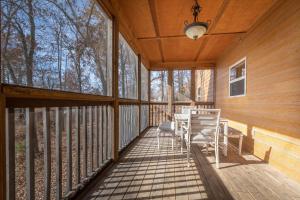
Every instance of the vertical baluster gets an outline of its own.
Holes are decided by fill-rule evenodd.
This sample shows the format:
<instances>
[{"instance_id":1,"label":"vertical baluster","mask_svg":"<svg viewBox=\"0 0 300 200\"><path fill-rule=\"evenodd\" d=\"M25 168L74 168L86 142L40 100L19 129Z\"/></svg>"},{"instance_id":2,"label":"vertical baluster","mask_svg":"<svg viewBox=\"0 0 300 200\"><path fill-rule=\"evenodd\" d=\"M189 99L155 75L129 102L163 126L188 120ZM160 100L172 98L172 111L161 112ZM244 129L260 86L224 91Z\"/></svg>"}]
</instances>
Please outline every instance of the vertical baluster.
<instances>
[{"instance_id":1,"label":"vertical baluster","mask_svg":"<svg viewBox=\"0 0 300 200\"><path fill-rule=\"evenodd\" d=\"M151 126L154 126L153 123L154 125L153 120L153 104L149 106L152 106L150 107L151 111L150 110L151 114Z\"/></svg>"},{"instance_id":2,"label":"vertical baluster","mask_svg":"<svg viewBox=\"0 0 300 200\"><path fill-rule=\"evenodd\" d=\"M108 134L109 130L108 123L109 119L108 118L108 105L106 105L106 160L108 160L108 148L109 144L108 139Z\"/></svg>"},{"instance_id":3,"label":"vertical baluster","mask_svg":"<svg viewBox=\"0 0 300 200\"><path fill-rule=\"evenodd\" d=\"M123 124L126 128L125 135L126 140L124 141L126 141L124 147L127 146L130 136L130 131L129 133L130 129L130 123L128 123L129 119L128 121L129 115L129 108L127 104L125 107L126 108L125 112L126 110L125 119L125 123Z\"/></svg>"},{"instance_id":4,"label":"vertical baluster","mask_svg":"<svg viewBox=\"0 0 300 200\"><path fill-rule=\"evenodd\" d=\"M94 111L95 117L94 116L95 122L95 141L96 145L95 149L96 147L95 156L95 162L97 170L99 167L99 126L98 122L99 112L99 106L95 106L95 113Z\"/></svg>"},{"instance_id":5,"label":"vertical baluster","mask_svg":"<svg viewBox=\"0 0 300 200\"><path fill-rule=\"evenodd\" d=\"M7 162L6 166L6 170L7 174L6 175L6 179L7 199L11 199L14 200L15 198L15 113L14 108L9 108L7 109L6 110L6 162Z\"/></svg>"},{"instance_id":6,"label":"vertical baluster","mask_svg":"<svg viewBox=\"0 0 300 200\"><path fill-rule=\"evenodd\" d=\"M160 117L161 109L161 105L158 105L157 108L157 114L158 124L160 124L160 119L161 121Z\"/></svg>"},{"instance_id":7,"label":"vertical baluster","mask_svg":"<svg viewBox=\"0 0 300 200\"><path fill-rule=\"evenodd\" d=\"M156 126L156 105L154 105L154 126Z\"/></svg>"},{"instance_id":8,"label":"vertical baluster","mask_svg":"<svg viewBox=\"0 0 300 200\"><path fill-rule=\"evenodd\" d=\"M82 141L83 143L83 177L86 178L87 176L87 109L84 105L83 110L83 138L82 137L83 141Z\"/></svg>"},{"instance_id":9,"label":"vertical baluster","mask_svg":"<svg viewBox=\"0 0 300 200\"><path fill-rule=\"evenodd\" d=\"M109 118L108 123L109 121L108 131L109 129L108 133L108 137L109 145L108 144L109 150L108 154L109 156L109 160L112 156L112 139L111 135L112 125L113 118L112 117L112 110L111 106L108 106L109 110Z\"/></svg>"},{"instance_id":10,"label":"vertical baluster","mask_svg":"<svg viewBox=\"0 0 300 200\"><path fill-rule=\"evenodd\" d=\"M128 127L126 125L125 127L126 120L125 122L126 116L126 109L125 105L122 105L121 107L123 111L123 113L121 119L120 119L122 122L121 126L123 127L123 132L122 130L121 137L124 139L122 139L123 141L121 149L122 148L125 146L126 142L126 131Z\"/></svg>"},{"instance_id":11,"label":"vertical baluster","mask_svg":"<svg viewBox=\"0 0 300 200\"><path fill-rule=\"evenodd\" d=\"M50 200L50 196L51 178L51 146L50 127L50 117L49 108L43 108L42 113L43 111L43 127L44 147L44 172L45 170L44 177L44 199L49 200Z\"/></svg>"},{"instance_id":12,"label":"vertical baluster","mask_svg":"<svg viewBox=\"0 0 300 200\"><path fill-rule=\"evenodd\" d=\"M103 139L102 152L102 156L104 163L106 160L106 156L105 158L106 152L106 129L105 125L106 123L105 114L106 106L103 106L102 115L102 129Z\"/></svg>"},{"instance_id":13,"label":"vertical baluster","mask_svg":"<svg viewBox=\"0 0 300 200\"><path fill-rule=\"evenodd\" d=\"M67 106L66 113L66 125L67 141L66 139L67 145L66 143L67 149L67 192L71 191L72 189L72 108L68 107Z\"/></svg>"},{"instance_id":14,"label":"vertical baluster","mask_svg":"<svg viewBox=\"0 0 300 200\"><path fill-rule=\"evenodd\" d=\"M76 107L75 112L75 122L76 126L75 133L76 152L77 155L76 156L77 160L76 158L76 183L79 184L80 182L81 167L80 162L80 157L81 159L80 152L80 107Z\"/></svg>"},{"instance_id":15,"label":"vertical baluster","mask_svg":"<svg viewBox=\"0 0 300 200\"><path fill-rule=\"evenodd\" d=\"M127 107L127 120L126 124L128 127L127 133L126 133L128 137L127 138L126 146L128 145L132 137L131 127L133 126L133 123L130 118L131 117L130 112L130 107L129 105L125 106Z\"/></svg>"},{"instance_id":16,"label":"vertical baluster","mask_svg":"<svg viewBox=\"0 0 300 200\"><path fill-rule=\"evenodd\" d=\"M35 132L34 121L34 109L32 108L26 108L26 143L26 170L26 192L27 198L28 200L35 199L35 190L34 192L35 184L34 163L34 136Z\"/></svg>"},{"instance_id":17,"label":"vertical baluster","mask_svg":"<svg viewBox=\"0 0 300 200\"><path fill-rule=\"evenodd\" d=\"M62 156L61 149L62 151L61 145L62 147L62 117L63 119L62 112L62 108L56 108L56 148L56 199L60 200L62 196Z\"/></svg>"},{"instance_id":18,"label":"vertical baluster","mask_svg":"<svg viewBox=\"0 0 300 200\"><path fill-rule=\"evenodd\" d=\"M121 150L123 144L122 140L123 142L123 136L122 138L123 130L122 124L123 114L123 110L122 106L119 106L119 113L120 111L119 116L119 125L120 129L119 134L120 135L119 140L119 150Z\"/></svg>"},{"instance_id":19,"label":"vertical baluster","mask_svg":"<svg viewBox=\"0 0 300 200\"><path fill-rule=\"evenodd\" d=\"M89 109L89 145L88 145L90 149L90 172L93 172L93 163L94 165L93 158L94 160L93 151L94 147L93 128L93 106L90 106Z\"/></svg>"},{"instance_id":20,"label":"vertical baluster","mask_svg":"<svg viewBox=\"0 0 300 200\"><path fill-rule=\"evenodd\" d=\"M102 112L103 106L100 106L99 109L99 122L98 120L99 126L99 142L101 147L99 148L100 150L99 154L99 158L100 166L102 166L103 162L103 152L102 154L103 150L103 123Z\"/></svg>"}]
</instances>

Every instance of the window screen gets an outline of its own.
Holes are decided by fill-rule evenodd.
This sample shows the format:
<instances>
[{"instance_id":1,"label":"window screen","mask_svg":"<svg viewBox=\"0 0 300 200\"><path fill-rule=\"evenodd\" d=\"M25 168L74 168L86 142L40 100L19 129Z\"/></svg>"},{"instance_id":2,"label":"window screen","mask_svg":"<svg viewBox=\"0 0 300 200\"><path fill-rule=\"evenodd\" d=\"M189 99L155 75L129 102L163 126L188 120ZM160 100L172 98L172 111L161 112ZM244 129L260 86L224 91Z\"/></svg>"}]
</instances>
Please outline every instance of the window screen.
<instances>
[{"instance_id":1,"label":"window screen","mask_svg":"<svg viewBox=\"0 0 300 200\"><path fill-rule=\"evenodd\" d=\"M112 92L111 84L112 76L112 21L101 8L96 0L82 0L62 1L34 1L6 0L1 2L1 40L1 68L2 82L9 84L24 85L34 87L103 95L111 96Z\"/></svg>"}]
</instances>

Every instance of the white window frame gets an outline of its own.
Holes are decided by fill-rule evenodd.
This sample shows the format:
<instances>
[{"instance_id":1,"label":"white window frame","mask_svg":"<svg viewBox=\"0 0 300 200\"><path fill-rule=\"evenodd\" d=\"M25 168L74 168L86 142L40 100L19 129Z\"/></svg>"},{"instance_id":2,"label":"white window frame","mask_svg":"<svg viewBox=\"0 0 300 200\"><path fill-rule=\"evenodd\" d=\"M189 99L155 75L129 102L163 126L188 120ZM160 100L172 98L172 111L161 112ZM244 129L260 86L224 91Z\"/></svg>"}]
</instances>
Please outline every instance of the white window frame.
<instances>
[{"instance_id":1,"label":"white window frame","mask_svg":"<svg viewBox=\"0 0 300 200\"><path fill-rule=\"evenodd\" d=\"M245 57L241 59L233 64L234 65L229 66L228 83L228 95L230 98L241 97L246 96L246 90L247 86L246 88L247 82L247 61L246 57ZM237 81L243 80L243 78L245 82L244 85L244 93L240 95L231 96L230 91L230 87L231 83L233 83ZM244 62L245 64L245 75L240 77L233 80L230 80L230 75L231 69L241 63Z\"/></svg>"}]
</instances>

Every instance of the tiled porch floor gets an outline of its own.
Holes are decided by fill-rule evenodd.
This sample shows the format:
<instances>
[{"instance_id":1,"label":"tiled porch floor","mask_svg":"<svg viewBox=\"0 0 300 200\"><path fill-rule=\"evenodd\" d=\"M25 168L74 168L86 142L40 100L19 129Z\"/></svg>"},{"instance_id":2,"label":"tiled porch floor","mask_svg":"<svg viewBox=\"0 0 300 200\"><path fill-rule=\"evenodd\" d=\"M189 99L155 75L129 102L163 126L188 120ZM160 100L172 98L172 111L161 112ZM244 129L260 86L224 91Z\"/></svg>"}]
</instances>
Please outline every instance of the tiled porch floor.
<instances>
[{"instance_id":1,"label":"tiled porch floor","mask_svg":"<svg viewBox=\"0 0 300 200\"><path fill-rule=\"evenodd\" d=\"M208 155L201 151L201 147L194 145L192 151L191 167L187 168L186 153L182 154L178 151L172 151L171 146L171 140L167 135L162 138L162 147L159 152L156 147L156 135L154 127L148 131L126 154L107 176L92 189L86 199L111 199L115 200L120 199L182 199L186 200L191 199L255 199L259 200L268 199L300 199L300 186L296 183L290 180L273 168L251 155L244 155L240 158L235 151L229 149L228 157L221 157L220 169L215 169L214 156L213 152Z\"/></svg>"}]
</instances>

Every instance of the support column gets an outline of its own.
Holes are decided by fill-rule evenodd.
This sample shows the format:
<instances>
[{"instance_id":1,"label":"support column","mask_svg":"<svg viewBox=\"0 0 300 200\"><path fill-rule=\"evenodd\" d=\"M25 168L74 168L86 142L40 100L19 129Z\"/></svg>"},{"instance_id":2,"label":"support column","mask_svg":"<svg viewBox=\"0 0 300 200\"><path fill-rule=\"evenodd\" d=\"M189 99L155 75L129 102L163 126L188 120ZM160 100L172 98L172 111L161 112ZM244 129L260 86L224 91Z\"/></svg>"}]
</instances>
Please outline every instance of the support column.
<instances>
[{"instance_id":1,"label":"support column","mask_svg":"<svg viewBox=\"0 0 300 200\"><path fill-rule=\"evenodd\" d=\"M193 69L191 71L191 106L195 106L196 98L195 91L196 93L196 85L195 80L196 82L195 77L195 75L196 71L197 70Z\"/></svg>"},{"instance_id":2,"label":"support column","mask_svg":"<svg viewBox=\"0 0 300 200\"><path fill-rule=\"evenodd\" d=\"M114 17L113 20L113 49L112 47L113 55L113 76L112 81L113 83L112 88L112 92L114 100L113 104L114 110L114 124L113 143L113 157L114 161L117 161L119 157L119 105L118 86L118 66L119 46L119 23L116 17Z\"/></svg>"},{"instance_id":3,"label":"support column","mask_svg":"<svg viewBox=\"0 0 300 200\"><path fill-rule=\"evenodd\" d=\"M138 98L139 114L139 135L141 132L141 56L142 55L138 54Z\"/></svg>"},{"instance_id":4,"label":"support column","mask_svg":"<svg viewBox=\"0 0 300 200\"><path fill-rule=\"evenodd\" d=\"M173 96L174 98L173 91L174 93L173 88L173 70L168 70L168 91L167 89L168 97L168 116L167 116L170 121L172 120L173 110L172 108L173 104Z\"/></svg>"},{"instance_id":5,"label":"support column","mask_svg":"<svg viewBox=\"0 0 300 200\"><path fill-rule=\"evenodd\" d=\"M148 108L149 110L148 115L149 113L148 118L148 126L151 126L151 119L152 121L151 116L151 107L150 103L151 99L151 72L152 71L148 70Z\"/></svg>"},{"instance_id":6,"label":"support column","mask_svg":"<svg viewBox=\"0 0 300 200\"><path fill-rule=\"evenodd\" d=\"M0 199L6 199L6 161L5 146L6 148L5 139L5 109L6 105L5 98L1 93L0 96Z\"/></svg>"},{"instance_id":7,"label":"support column","mask_svg":"<svg viewBox=\"0 0 300 200\"><path fill-rule=\"evenodd\" d=\"M217 73L216 69L216 65L213 69L213 99L214 105L213 105L215 109L216 103L216 74L217 76L216 72Z\"/></svg>"}]
</instances>

